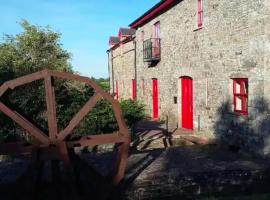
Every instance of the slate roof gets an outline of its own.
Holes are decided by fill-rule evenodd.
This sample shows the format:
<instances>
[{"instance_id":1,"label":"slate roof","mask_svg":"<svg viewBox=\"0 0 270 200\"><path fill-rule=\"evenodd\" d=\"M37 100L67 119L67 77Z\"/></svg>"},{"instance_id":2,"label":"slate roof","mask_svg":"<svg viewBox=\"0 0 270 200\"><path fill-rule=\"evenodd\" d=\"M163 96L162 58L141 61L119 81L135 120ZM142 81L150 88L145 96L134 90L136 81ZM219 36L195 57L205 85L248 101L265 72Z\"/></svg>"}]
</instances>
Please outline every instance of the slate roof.
<instances>
[{"instance_id":1,"label":"slate roof","mask_svg":"<svg viewBox=\"0 0 270 200\"><path fill-rule=\"evenodd\" d=\"M109 39L109 44L115 44L120 42L120 41L119 37L115 36L111 36Z\"/></svg>"},{"instance_id":2,"label":"slate roof","mask_svg":"<svg viewBox=\"0 0 270 200\"><path fill-rule=\"evenodd\" d=\"M122 34L120 35L130 36L134 35L136 33L136 29L124 28L120 28L119 31L119 35Z\"/></svg>"}]
</instances>

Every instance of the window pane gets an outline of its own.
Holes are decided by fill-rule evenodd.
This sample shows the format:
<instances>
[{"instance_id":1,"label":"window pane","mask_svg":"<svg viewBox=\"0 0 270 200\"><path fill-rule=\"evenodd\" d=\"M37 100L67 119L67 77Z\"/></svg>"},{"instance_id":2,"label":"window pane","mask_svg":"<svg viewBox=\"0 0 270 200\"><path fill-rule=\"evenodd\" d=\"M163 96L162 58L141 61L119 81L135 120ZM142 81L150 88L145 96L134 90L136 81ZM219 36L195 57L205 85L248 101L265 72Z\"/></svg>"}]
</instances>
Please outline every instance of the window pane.
<instances>
[{"instance_id":1,"label":"window pane","mask_svg":"<svg viewBox=\"0 0 270 200\"><path fill-rule=\"evenodd\" d=\"M235 109L236 110L241 111L242 109L242 97L240 96L236 96Z\"/></svg>"},{"instance_id":2,"label":"window pane","mask_svg":"<svg viewBox=\"0 0 270 200\"><path fill-rule=\"evenodd\" d=\"M158 22L154 24L154 38L160 38L160 22Z\"/></svg>"},{"instance_id":3,"label":"window pane","mask_svg":"<svg viewBox=\"0 0 270 200\"><path fill-rule=\"evenodd\" d=\"M243 91L242 90L243 94L247 94L248 92L248 82L247 81L243 81L242 83L242 87Z\"/></svg>"},{"instance_id":4,"label":"window pane","mask_svg":"<svg viewBox=\"0 0 270 200\"><path fill-rule=\"evenodd\" d=\"M236 81L235 84L235 92L236 94L240 94L241 92L241 86L240 82Z\"/></svg>"}]
</instances>

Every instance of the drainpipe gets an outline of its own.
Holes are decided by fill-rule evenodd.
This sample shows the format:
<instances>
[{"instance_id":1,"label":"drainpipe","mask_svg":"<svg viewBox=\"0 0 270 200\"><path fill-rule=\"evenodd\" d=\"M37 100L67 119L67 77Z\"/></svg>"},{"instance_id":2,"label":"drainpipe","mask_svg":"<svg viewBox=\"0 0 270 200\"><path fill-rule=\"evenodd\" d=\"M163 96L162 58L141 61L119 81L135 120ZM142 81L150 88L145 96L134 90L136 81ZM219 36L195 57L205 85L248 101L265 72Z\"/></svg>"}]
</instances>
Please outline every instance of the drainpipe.
<instances>
[{"instance_id":1,"label":"drainpipe","mask_svg":"<svg viewBox=\"0 0 270 200\"><path fill-rule=\"evenodd\" d=\"M110 91L111 86L110 88L111 84L111 82L110 84L111 80L110 75L111 74L110 69L110 60L109 55L110 51L108 49L107 51L108 65L108 73L109 77L108 75L109 79L109 93Z\"/></svg>"},{"instance_id":2,"label":"drainpipe","mask_svg":"<svg viewBox=\"0 0 270 200\"><path fill-rule=\"evenodd\" d=\"M111 70L112 84L112 90L113 96L115 92L114 81L114 72L113 57L113 52L114 51L110 50L111 56Z\"/></svg>"}]
</instances>

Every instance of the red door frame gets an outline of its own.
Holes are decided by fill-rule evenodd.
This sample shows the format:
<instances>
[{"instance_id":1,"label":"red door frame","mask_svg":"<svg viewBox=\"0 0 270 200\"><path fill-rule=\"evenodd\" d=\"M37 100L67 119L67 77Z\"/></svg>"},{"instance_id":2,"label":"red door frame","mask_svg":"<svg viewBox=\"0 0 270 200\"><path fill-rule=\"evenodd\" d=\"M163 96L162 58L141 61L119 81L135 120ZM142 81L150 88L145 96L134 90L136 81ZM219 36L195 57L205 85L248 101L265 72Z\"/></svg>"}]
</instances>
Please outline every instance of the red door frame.
<instances>
[{"instance_id":1,"label":"red door frame","mask_svg":"<svg viewBox=\"0 0 270 200\"><path fill-rule=\"evenodd\" d=\"M183 76L185 77L181 77L181 85L182 109L182 128L189 129L193 130L193 81L191 77Z\"/></svg>"},{"instance_id":2,"label":"red door frame","mask_svg":"<svg viewBox=\"0 0 270 200\"><path fill-rule=\"evenodd\" d=\"M158 119L158 79L154 78L152 80L152 118L154 119Z\"/></svg>"}]
</instances>

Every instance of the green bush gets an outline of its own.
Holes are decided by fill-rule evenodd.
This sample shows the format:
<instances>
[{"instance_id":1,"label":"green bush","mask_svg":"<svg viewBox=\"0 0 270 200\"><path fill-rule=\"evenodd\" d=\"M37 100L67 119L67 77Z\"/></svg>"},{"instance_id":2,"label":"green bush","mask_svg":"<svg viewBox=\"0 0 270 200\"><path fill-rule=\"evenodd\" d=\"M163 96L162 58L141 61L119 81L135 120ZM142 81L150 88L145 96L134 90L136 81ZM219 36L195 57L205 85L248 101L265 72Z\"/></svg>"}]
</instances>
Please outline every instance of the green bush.
<instances>
[{"instance_id":1,"label":"green bush","mask_svg":"<svg viewBox=\"0 0 270 200\"><path fill-rule=\"evenodd\" d=\"M96 104L96 105L73 131L72 137L76 137L91 134L110 133L118 130L118 126L112 109L112 105L106 100L102 100ZM132 128L135 123L144 118L145 115L144 106L143 104L137 101L129 100L120 100L120 104L122 111L123 117L128 127Z\"/></svg>"},{"instance_id":2,"label":"green bush","mask_svg":"<svg viewBox=\"0 0 270 200\"><path fill-rule=\"evenodd\" d=\"M144 118L145 116L145 105L140 102L141 101L135 101L130 99L128 100L122 100L121 99L120 104L123 114L123 116L128 126L131 127L137 122Z\"/></svg>"}]
</instances>

